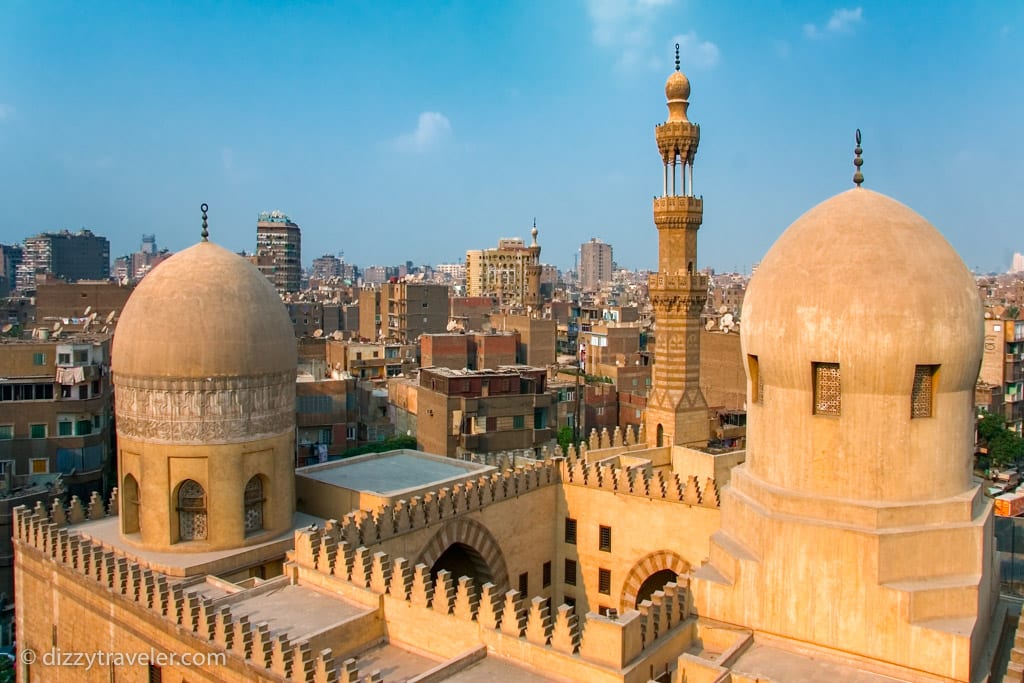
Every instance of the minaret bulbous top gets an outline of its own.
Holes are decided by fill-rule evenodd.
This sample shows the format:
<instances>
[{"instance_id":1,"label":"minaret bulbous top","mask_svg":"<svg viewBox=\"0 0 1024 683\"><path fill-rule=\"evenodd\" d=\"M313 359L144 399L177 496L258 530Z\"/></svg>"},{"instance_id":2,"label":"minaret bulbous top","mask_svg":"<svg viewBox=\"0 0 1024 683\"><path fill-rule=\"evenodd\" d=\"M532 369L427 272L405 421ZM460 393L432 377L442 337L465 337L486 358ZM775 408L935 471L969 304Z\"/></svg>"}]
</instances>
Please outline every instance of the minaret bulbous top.
<instances>
[{"instance_id":1,"label":"minaret bulbous top","mask_svg":"<svg viewBox=\"0 0 1024 683\"><path fill-rule=\"evenodd\" d=\"M668 121L687 121L688 100L690 93L690 84L688 78L680 71L679 48L678 42L676 46L675 70L666 80L665 91L669 113Z\"/></svg>"}]
</instances>

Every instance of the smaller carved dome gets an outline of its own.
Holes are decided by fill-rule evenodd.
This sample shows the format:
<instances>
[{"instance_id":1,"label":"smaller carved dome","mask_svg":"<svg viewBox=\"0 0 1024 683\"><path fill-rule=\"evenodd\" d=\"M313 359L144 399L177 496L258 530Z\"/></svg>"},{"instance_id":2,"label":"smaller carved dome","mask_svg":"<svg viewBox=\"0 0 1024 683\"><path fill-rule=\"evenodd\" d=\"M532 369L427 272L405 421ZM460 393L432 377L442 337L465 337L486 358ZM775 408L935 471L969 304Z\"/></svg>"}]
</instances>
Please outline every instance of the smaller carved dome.
<instances>
[{"instance_id":1,"label":"smaller carved dome","mask_svg":"<svg viewBox=\"0 0 1024 683\"><path fill-rule=\"evenodd\" d=\"M690 93L690 84L688 79L682 72L677 69L669 77L666 82L665 89L666 97L669 102L676 100L688 100Z\"/></svg>"}]
</instances>

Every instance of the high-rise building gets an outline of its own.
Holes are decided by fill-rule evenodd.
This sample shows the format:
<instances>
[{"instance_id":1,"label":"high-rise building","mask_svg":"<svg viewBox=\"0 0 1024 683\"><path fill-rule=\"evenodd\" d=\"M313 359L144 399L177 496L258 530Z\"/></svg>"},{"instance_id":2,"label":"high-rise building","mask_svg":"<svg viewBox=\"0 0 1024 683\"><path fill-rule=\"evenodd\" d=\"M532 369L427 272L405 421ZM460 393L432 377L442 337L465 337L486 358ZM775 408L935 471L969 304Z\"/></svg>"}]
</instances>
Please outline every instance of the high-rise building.
<instances>
[{"instance_id":1,"label":"high-rise building","mask_svg":"<svg viewBox=\"0 0 1024 683\"><path fill-rule=\"evenodd\" d=\"M580 279L582 290L591 292L600 290L602 286L612 281L612 246L596 238L591 238L589 242L583 243L580 249Z\"/></svg>"},{"instance_id":2,"label":"high-rise building","mask_svg":"<svg viewBox=\"0 0 1024 683\"><path fill-rule=\"evenodd\" d=\"M22 260L23 252L22 247L15 245L0 245L0 296L5 296L16 288L16 281L17 269Z\"/></svg>"},{"instance_id":3,"label":"high-rise building","mask_svg":"<svg viewBox=\"0 0 1024 683\"><path fill-rule=\"evenodd\" d=\"M646 417L647 437L651 446L676 445L698 446L707 443L709 435L708 410L699 382L700 354L700 315L707 299L708 277L696 271L697 233L702 222L703 202L693 191L693 164L700 138L700 127L687 119L689 82L679 69L678 58L676 68L667 81L665 89L669 114L668 121L655 127L657 145L663 161L663 195L653 200L653 212L659 238L658 272L648 278L648 286L656 324L655 361Z\"/></svg>"},{"instance_id":4,"label":"high-rise building","mask_svg":"<svg viewBox=\"0 0 1024 683\"><path fill-rule=\"evenodd\" d=\"M256 253L257 267L274 285L279 293L300 291L301 285L301 239L300 228L284 212L274 211L260 213L257 222L257 249Z\"/></svg>"},{"instance_id":5,"label":"high-rise building","mask_svg":"<svg viewBox=\"0 0 1024 683\"><path fill-rule=\"evenodd\" d=\"M521 238L500 238L497 248L467 251L466 266L467 296L473 297L488 296L497 298L500 304L516 307L532 306L535 310L540 305L540 278L542 266L539 261L540 247L537 242L538 231L535 222L531 232L532 242L528 247Z\"/></svg>"},{"instance_id":6,"label":"high-rise building","mask_svg":"<svg viewBox=\"0 0 1024 683\"><path fill-rule=\"evenodd\" d=\"M68 282L83 280L104 280L110 277L110 252L107 238L95 235L89 230L82 229L75 234L65 230L58 233L44 233L25 239L22 262L17 269L16 287L20 292L34 291L36 273L49 273Z\"/></svg>"},{"instance_id":7,"label":"high-rise building","mask_svg":"<svg viewBox=\"0 0 1024 683\"><path fill-rule=\"evenodd\" d=\"M331 277L341 277L343 268L343 261L331 254L324 254L323 256L313 259L312 266L311 279L324 280Z\"/></svg>"},{"instance_id":8,"label":"high-rise building","mask_svg":"<svg viewBox=\"0 0 1024 683\"><path fill-rule=\"evenodd\" d=\"M1012 263L1010 271L1012 273L1019 273L1024 272L1024 254L1018 253L1014 253L1012 260Z\"/></svg>"}]
</instances>

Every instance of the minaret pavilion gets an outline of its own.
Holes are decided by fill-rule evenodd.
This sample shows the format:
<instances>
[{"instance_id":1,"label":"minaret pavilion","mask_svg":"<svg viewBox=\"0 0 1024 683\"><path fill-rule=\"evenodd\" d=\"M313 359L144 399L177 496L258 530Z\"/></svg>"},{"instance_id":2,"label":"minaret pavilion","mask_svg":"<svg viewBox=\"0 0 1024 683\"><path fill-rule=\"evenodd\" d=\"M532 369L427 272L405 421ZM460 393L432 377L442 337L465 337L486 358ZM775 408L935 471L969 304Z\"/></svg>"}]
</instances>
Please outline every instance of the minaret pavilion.
<instances>
[{"instance_id":1,"label":"minaret pavilion","mask_svg":"<svg viewBox=\"0 0 1024 683\"><path fill-rule=\"evenodd\" d=\"M699 385L700 347L700 315L707 299L708 277L696 272L697 232L702 222L703 202L693 191L693 166L700 136L700 126L689 121L687 115L690 86L687 77L680 71L677 45L675 70L667 80L665 90L669 112L668 121L655 127L655 136L663 164L663 192L653 203L654 220L659 234L658 274L650 276L648 285L657 327L652 384L646 412L646 429L650 447L675 445L701 446L706 444L709 434L707 404Z\"/></svg>"},{"instance_id":2,"label":"minaret pavilion","mask_svg":"<svg viewBox=\"0 0 1024 683\"><path fill-rule=\"evenodd\" d=\"M531 232L532 242L529 248L530 260L525 270L525 289L524 304L529 307L532 315L537 316L541 305L540 286L540 280L542 268L539 258L541 249L537 241L538 231L535 218Z\"/></svg>"}]
</instances>

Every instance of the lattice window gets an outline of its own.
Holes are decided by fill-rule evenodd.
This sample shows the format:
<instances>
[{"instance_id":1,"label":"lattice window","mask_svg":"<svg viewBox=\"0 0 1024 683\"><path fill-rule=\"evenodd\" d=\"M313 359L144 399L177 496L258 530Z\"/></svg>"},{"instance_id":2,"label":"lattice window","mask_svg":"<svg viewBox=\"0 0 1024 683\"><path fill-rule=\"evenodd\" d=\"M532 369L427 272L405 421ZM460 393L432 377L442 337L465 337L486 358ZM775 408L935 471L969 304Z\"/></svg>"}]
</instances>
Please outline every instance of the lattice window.
<instances>
[{"instance_id":1,"label":"lattice window","mask_svg":"<svg viewBox=\"0 0 1024 683\"><path fill-rule=\"evenodd\" d=\"M757 404L763 404L764 391L763 378L760 371L759 365L758 356L748 354L748 366L751 384L751 402Z\"/></svg>"},{"instance_id":2,"label":"lattice window","mask_svg":"<svg viewBox=\"0 0 1024 683\"><path fill-rule=\"evenodd\" d=\"M599 568L599 577L598 585L599 593L609 595L611 587L611 572L609 569Z\"/></svg>"},{"instance_id":3,"label":"lattice window","mask_svg":"<svg viewBox=\"0 0 1024 683\"><path fill-rule=\"evenodd\" d=\"M567 517L565 520L565 543L575 545L577 542L577 519Z\"/></svg>"},{"instance_id":4,"label":"lattice window","mask_svg":"<svg viewBox=\"0 0 1024 683\"><path fill-rule=\"evenodd\" d=\"M911 418L917 418L932 417L934 392L933 394L934 378L937 366L931 365L916 365L915 369L911 397Z\"/></svg>"},{"instance_id":5,"label":"lattice window","mask_svg":"<svg viewBox=\"0 0 1024 683\"><path fill-rule=\"evenodd\" d=\"M599 526L599 550L607 552L611 552L611 528L607 526Z\"/></svg>"},{"instance_id":6,"label":"lattice window","mask_svg":"<svg viewBox=\"0 0 1024 683\"><path fill-rule=\"evenodd\" d=\"M838 363L813 363L814 393L814 413L818 415L826 415L839 416L841 409L841 394L840 367Z\"/></svg>"},{"instance_id":7,"label":"lattice window","mask_svg":"<svg viewBox=\"0 0 1024 683\"><path fill-rule=\"evenodd\" d=\"M565 559L564 564L564 584L575 586L577 581L577 561L570 559Z\"/></svg>"},{"instance_id":8,"label":"lattice window","mask_svg":"<svg viewBox=\"0 0 1024 683\"><path fill-rule=\"evenodd\" d=\"M245 506L245 519L244 521L246 533L256 531L263 529L263 506L264 500L262 479L257 475L252 477L246 485L244 494Z\"/></svg>"},{"instance_id":9,"label":"lattice window","mask_svg":"<svg viewBox=\"0 0 1024 683\"><path fill-rule=\"evenodd\" d=\"M206 539L208 532L207 513L205 491L199 483L193 480L186 480L180 486L178 496L179 528L180 540L185 541Z\"/></svg>"}]
</instances>

